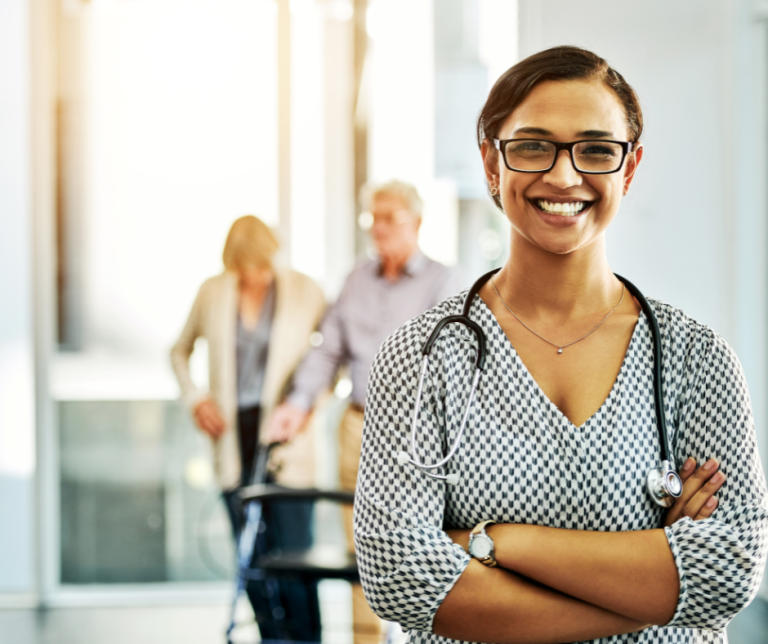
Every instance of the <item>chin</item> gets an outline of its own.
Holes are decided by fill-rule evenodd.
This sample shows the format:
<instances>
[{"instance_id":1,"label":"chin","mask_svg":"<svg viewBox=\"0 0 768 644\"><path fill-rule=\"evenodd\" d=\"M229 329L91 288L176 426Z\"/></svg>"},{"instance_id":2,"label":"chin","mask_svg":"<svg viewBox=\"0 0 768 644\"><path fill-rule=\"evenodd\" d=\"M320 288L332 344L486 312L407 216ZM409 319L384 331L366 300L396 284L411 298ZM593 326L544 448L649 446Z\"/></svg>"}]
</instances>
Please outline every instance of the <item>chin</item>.
<instances>
[{"instance_id":1,"label":"chin","mask_svg":"<svg viewBox=\"0 0 768 644\"><path fill-rule=\"evenodd\" d=\"M549 253L556 255L567 255L579 250L588 244L588 242L578 241L552 240L534 240L531 241L541 249Z\"/></svg>"}]
</instances>

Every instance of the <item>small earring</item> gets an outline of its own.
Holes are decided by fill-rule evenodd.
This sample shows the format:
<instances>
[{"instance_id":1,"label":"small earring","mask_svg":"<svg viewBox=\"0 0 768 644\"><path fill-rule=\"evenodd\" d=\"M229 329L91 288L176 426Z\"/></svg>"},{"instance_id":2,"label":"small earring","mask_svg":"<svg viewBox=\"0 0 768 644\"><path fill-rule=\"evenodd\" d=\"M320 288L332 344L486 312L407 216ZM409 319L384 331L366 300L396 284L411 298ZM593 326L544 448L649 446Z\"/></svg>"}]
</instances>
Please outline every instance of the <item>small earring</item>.
<instances>
[{"instance_id":1,"label":"small earring","mask_svg":"<svg viewBox=\"0 0 768 644\"><path fill-rule=\"evenodd\" d=\"M495 196L498 194L498 190L495 185L491 185L489 189L490 189L490 192L491 196Z\"/></svg>"}]
</instances>

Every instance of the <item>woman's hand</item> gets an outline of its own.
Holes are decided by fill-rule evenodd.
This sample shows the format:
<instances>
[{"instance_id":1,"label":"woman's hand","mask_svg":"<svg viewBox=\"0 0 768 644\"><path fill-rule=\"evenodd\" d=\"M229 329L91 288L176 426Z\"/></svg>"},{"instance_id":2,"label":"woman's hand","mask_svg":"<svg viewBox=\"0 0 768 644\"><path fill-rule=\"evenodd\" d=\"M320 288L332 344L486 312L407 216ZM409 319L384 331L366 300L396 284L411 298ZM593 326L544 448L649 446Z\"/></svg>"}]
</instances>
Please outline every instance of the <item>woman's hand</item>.
<instances>
[{"instance_id":1,"label":"woman's hand","mask_svg":"<svg viewBox=\"0 0 768 644\"><path fill-rule=\"evenodd\" d=\"M718 471L719 463L713 459L708 460L705 464L697 468L694 458L688 458L679 472L680 477L683 482L683 491L681 495L667 512L664 523L664 527L669 527L681 518L687 516L694 520L699 520L709 518L717 507L718 501L714 495L722 486L726 479L725 475Z\"/></svg>"},{"instance_id":2,"label":"woman's hand","mask_svg":"<svg viewBox=\"0 0 768 644\"><path fill-rule=\"evenodd\" d=\"M194 407L193 415L196 425L203 431L210 436L211 439L216 440L222 435L225 429L225 424L221 414L215 401L210 398L205 398Z\"/></svg>"}]
</instances>

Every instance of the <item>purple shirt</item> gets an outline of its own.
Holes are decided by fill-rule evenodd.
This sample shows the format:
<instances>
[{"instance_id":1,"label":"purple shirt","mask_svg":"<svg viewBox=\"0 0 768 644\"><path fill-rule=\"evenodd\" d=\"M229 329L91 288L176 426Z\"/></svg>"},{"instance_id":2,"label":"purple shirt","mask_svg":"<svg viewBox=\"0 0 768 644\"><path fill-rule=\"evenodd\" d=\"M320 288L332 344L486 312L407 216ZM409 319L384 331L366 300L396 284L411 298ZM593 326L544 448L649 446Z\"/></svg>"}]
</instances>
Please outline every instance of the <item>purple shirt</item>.
<instances>
[{"instance_id":1,"label":"purple shirt","mask_svg":"<svg viewBox=\"0 0 768 644\"><path fill-rule=\"evenodd\" d=\"M318 394L331 386L339 368L344 365L350 366L353 387L351 399L354 404L364 405L369 371L376 353L384 340L402 325L460 290L459 278L456 271L430 259L418 249L409 260L397 281L392 282L383 277L380 260L365 260L357 264L346 280L337 301L327 312L319 329L323 339L322 344L309 352L297 369L288 403L293 406L307 411L312 408Z\"/></svg>"}]
</instances>

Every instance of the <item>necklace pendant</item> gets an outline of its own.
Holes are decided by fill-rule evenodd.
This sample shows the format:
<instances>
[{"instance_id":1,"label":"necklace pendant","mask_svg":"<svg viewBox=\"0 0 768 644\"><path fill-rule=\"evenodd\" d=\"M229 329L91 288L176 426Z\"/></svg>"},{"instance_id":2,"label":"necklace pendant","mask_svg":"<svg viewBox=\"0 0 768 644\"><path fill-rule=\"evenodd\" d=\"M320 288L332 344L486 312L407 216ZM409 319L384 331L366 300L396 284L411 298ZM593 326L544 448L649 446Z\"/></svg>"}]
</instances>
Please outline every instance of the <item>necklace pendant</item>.
<instances>
[{"instance_id":1,"label":"necklace pendant","mask_svg":"<svg viewBox=\"0 0 768 644\"><path fill-rule=\"evenodd\" d=\"M562 354L563 352L563 347L559 347L557 352L558 354Z\"/></svg>"}]
</instances>

